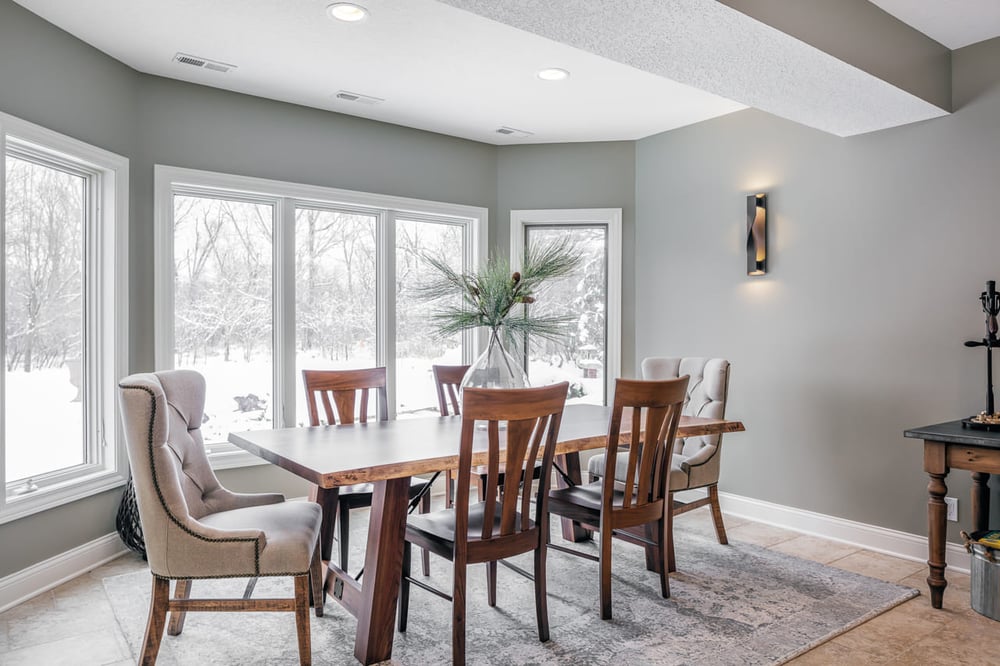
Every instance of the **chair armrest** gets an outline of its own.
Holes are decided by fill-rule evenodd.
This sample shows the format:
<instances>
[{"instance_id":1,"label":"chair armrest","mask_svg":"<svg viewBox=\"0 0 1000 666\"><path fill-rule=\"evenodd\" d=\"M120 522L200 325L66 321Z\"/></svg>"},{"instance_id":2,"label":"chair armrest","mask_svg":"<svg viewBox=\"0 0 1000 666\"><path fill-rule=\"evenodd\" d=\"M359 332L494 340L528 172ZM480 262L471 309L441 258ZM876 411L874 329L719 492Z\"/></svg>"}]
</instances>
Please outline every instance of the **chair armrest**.
<instances>
[{"instance_id":1,"label":"chair armrest","mask_svg":"<svg viewBox=\"0 0 1000 666\"><path fill-rule=\"evenodd\" d=\"M233 501L237 503L236 508L240 508L281 503L286 500L283 494L277 493L229 493Z\"/></svg>"},{"instance_id":2,"label":"chair armrest","mask_svg":"<svg viewBox=\"0 0 1000 666\"><path fill-rule=\"evenodd\" d=\"M698 467L707 463L718 453L721 447L719 444L715 446L707 446L702 448L694 454L683 459L680 463L680 467L686 473L690 473L691 467Z\"/></svg>"}]
</instances>

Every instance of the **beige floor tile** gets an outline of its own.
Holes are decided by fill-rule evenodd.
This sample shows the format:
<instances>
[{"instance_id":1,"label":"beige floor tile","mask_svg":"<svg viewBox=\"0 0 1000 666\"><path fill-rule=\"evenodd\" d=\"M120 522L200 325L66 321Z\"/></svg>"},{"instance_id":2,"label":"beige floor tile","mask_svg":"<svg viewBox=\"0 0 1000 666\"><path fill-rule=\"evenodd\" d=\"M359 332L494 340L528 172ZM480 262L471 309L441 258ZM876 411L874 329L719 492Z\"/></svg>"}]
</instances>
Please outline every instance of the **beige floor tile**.
<instances>
[{"instance_id":1,"label":"beige floor tile","mask_svg":"<svg viewBox=\"0 0 1000 666\"><path fill-rule=\"evenodd\" d=\"M5 666L77 666L81 664L103 665L122 661L131 655L122 652L119 642L112 629L103 629L41 644L10 651L3 655L3 662Z\"/></svg>"},{"instance_id":2,"label":"beige floor tile","mask_svg":"<svg viewBox=\"0 0 1000 666\"><path fill-rule=\"evenodd\" d=\"M770 549L805 559L825 564L862 550L857 547L818 537L803 535L772 545Z\"/></svg>"},{"instance_id":3,"label":"beige floor tile","mask_svg":"<svg viewBox=\"0 0 1000 666\"><path fill-rule=\"evenodd\" d=\"M726 527L730 540L742 541L765 547L769 547L782 542L798 537L799 533L789 530L760 523L748 522L730 528Z\"/></svg>"},{"instance_id":4,"label":"beige floor tile","mask_svg":"<svg viewBox=\"0 0 1000 666\"><path fill-rule=\"evenodd\" d=\"M925 568L923 564L875 552L861 550L829 563L833 566L890 582L898 582Z\"/></svg>"}]
</instances>

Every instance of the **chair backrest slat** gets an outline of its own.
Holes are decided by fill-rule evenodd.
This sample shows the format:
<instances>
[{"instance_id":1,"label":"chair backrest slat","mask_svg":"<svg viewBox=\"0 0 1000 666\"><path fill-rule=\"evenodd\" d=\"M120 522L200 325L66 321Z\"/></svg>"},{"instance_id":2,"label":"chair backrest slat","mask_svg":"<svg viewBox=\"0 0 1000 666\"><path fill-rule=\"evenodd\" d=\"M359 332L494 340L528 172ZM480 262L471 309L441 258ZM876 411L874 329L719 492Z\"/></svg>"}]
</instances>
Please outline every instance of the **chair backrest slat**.
<instances>
[{"instance_id":1,"label":"chair backrest slat","mask_svg":"<svg viewBox=\"0 0 1000 666\"><path fill-rule=\"evenodd\" d=\"M666 493L671 450L685 399L688 376L676 379L657 381L617 379L614 402L606 449L605 472L602 481L602 496L603 510L628 510L661 501ZM621 507L612 507L615 484L615 467L618 462L619 438L622 420L626 409L630 410L630 432L625 477L621 487L623 494Z\"/></svg>"},{"instance_id":2,"label":"chair backrest slat","mask_svg":"<svg viewBox=\"0 0 1000 666\"><path fill-rule=\"evenodd\" d=\"M486 486L483 492L483 526L479 537L484 541L510 537L530 529L531 521L528 516L532 494L536 500L535 525L540 525L547 507L548 487L555 447L569 383L564 382L553 386L523 389L480 389L466 388L463 393L462 415L463 425L457 477L456 508L456 540L467 534L472 452L475 442L484 433L476 428L477 422L487 422L486 433L488 456ZM539 454L543 461L537 488L532 487L532 474ZM499 470L501 461L505 466L502 500L498 500ZM501 446L505 449L501 460Z\"/></svg>"},{"instance_id":3,"label":"chair backrest slat","mask_svg":"<svg viewBox=\"0 0 1000 666\"><path fill-rule=\"evenodd\" d=\"M439 409L441 416L447 416L451 414L460 414L460 404L458 394L458 389L470 365L456 365L452 366L440 365L433 365L432 370L434 375L437 393Z\"/></svg>"},{"instance_id":4,"label":"chair backrest slat","mask_svg":"<svg viewBox=\"0 0 1000 666\"><path fill-rule=\"evenodd\" d=\"M322 403L327 425L362 423L367 423L368 417L369 391L376 390L378 397L378 420L387 420L388 416L385 367L353 370L302 370L311 427L322 425L317 405ZM359 392L360 396L359 410L355 410Z\"/></svg>"}]
</instances>

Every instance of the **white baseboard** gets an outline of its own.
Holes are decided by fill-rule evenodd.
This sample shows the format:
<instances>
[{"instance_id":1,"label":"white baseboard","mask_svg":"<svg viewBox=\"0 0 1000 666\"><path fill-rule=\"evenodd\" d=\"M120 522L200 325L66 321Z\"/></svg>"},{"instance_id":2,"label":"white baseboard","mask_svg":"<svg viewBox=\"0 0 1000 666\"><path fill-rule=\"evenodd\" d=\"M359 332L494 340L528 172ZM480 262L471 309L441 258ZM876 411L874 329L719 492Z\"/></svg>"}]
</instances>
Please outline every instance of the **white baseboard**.
<instances>
[{"instance_id":1,"label":"white baseboard","mask_svg":"<svg viewBox=\"0 0 1000 666\"><path fill-rule=\"evenodd\" d=\"M0 613L76 577L124 554L127 550L116 533L111 533L0 579Z\"/></svg>"},{"instance_id":2,"label":"white baseboard","mask_svg":"<svg viewBox=\"0 0 1000 666\"><path fill-rule=\"evenodd\" d=\"M723 511L729 514L767 524L864 548L870 550L918 562L926 562L928 555L926 537L844 519L746 497L720 492L720 504ZM962 545L949 542L946 546L946 561L949 569L968 574L970 566L970 556Z\"/></svg>"}]
</instances>

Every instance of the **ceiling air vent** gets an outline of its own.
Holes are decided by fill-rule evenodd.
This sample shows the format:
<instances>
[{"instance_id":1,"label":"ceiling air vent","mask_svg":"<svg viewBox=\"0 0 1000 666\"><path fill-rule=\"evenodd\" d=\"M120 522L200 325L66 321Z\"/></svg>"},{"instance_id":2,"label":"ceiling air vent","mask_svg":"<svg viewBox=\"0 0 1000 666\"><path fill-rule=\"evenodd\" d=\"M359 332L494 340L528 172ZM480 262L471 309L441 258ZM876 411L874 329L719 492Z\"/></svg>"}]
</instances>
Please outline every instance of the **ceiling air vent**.
<instances>
[{"instance_id":1,"label":"ceiling air vent","mask_svg":"<svg viewBox=\"0 0 1000 666\"><path fill-rule=\"evenodd\" d=\"M507 136L511 136L519 138L525 138L533 135L534 133L506 126L502 126L496 130L496 133Z\"/></svg>"},{"instance_id":2,"label":"ceiling air vent","mask_svg":"<svg viewBox=\"0 0 1000 666\"><path fill-rule=\"evenodd\" d=\"M348 91L344 90L340 90L335 94L335 98L340 100L359 103L359 104L374 105L380 104L385 101L384 99L368 95Z\"/></svg>"},{"instance_id":3,"label":"ceiling air vent","mask_svg":"<svg viewBox=\"0 0 1000 666\"><path fill-rule=\"evenodd\" d=\"M179 63L213 71L226 73L237 66L217 61L207 59L178 52L175 55L173 60Z\"/></svg>"}]
</instances>

